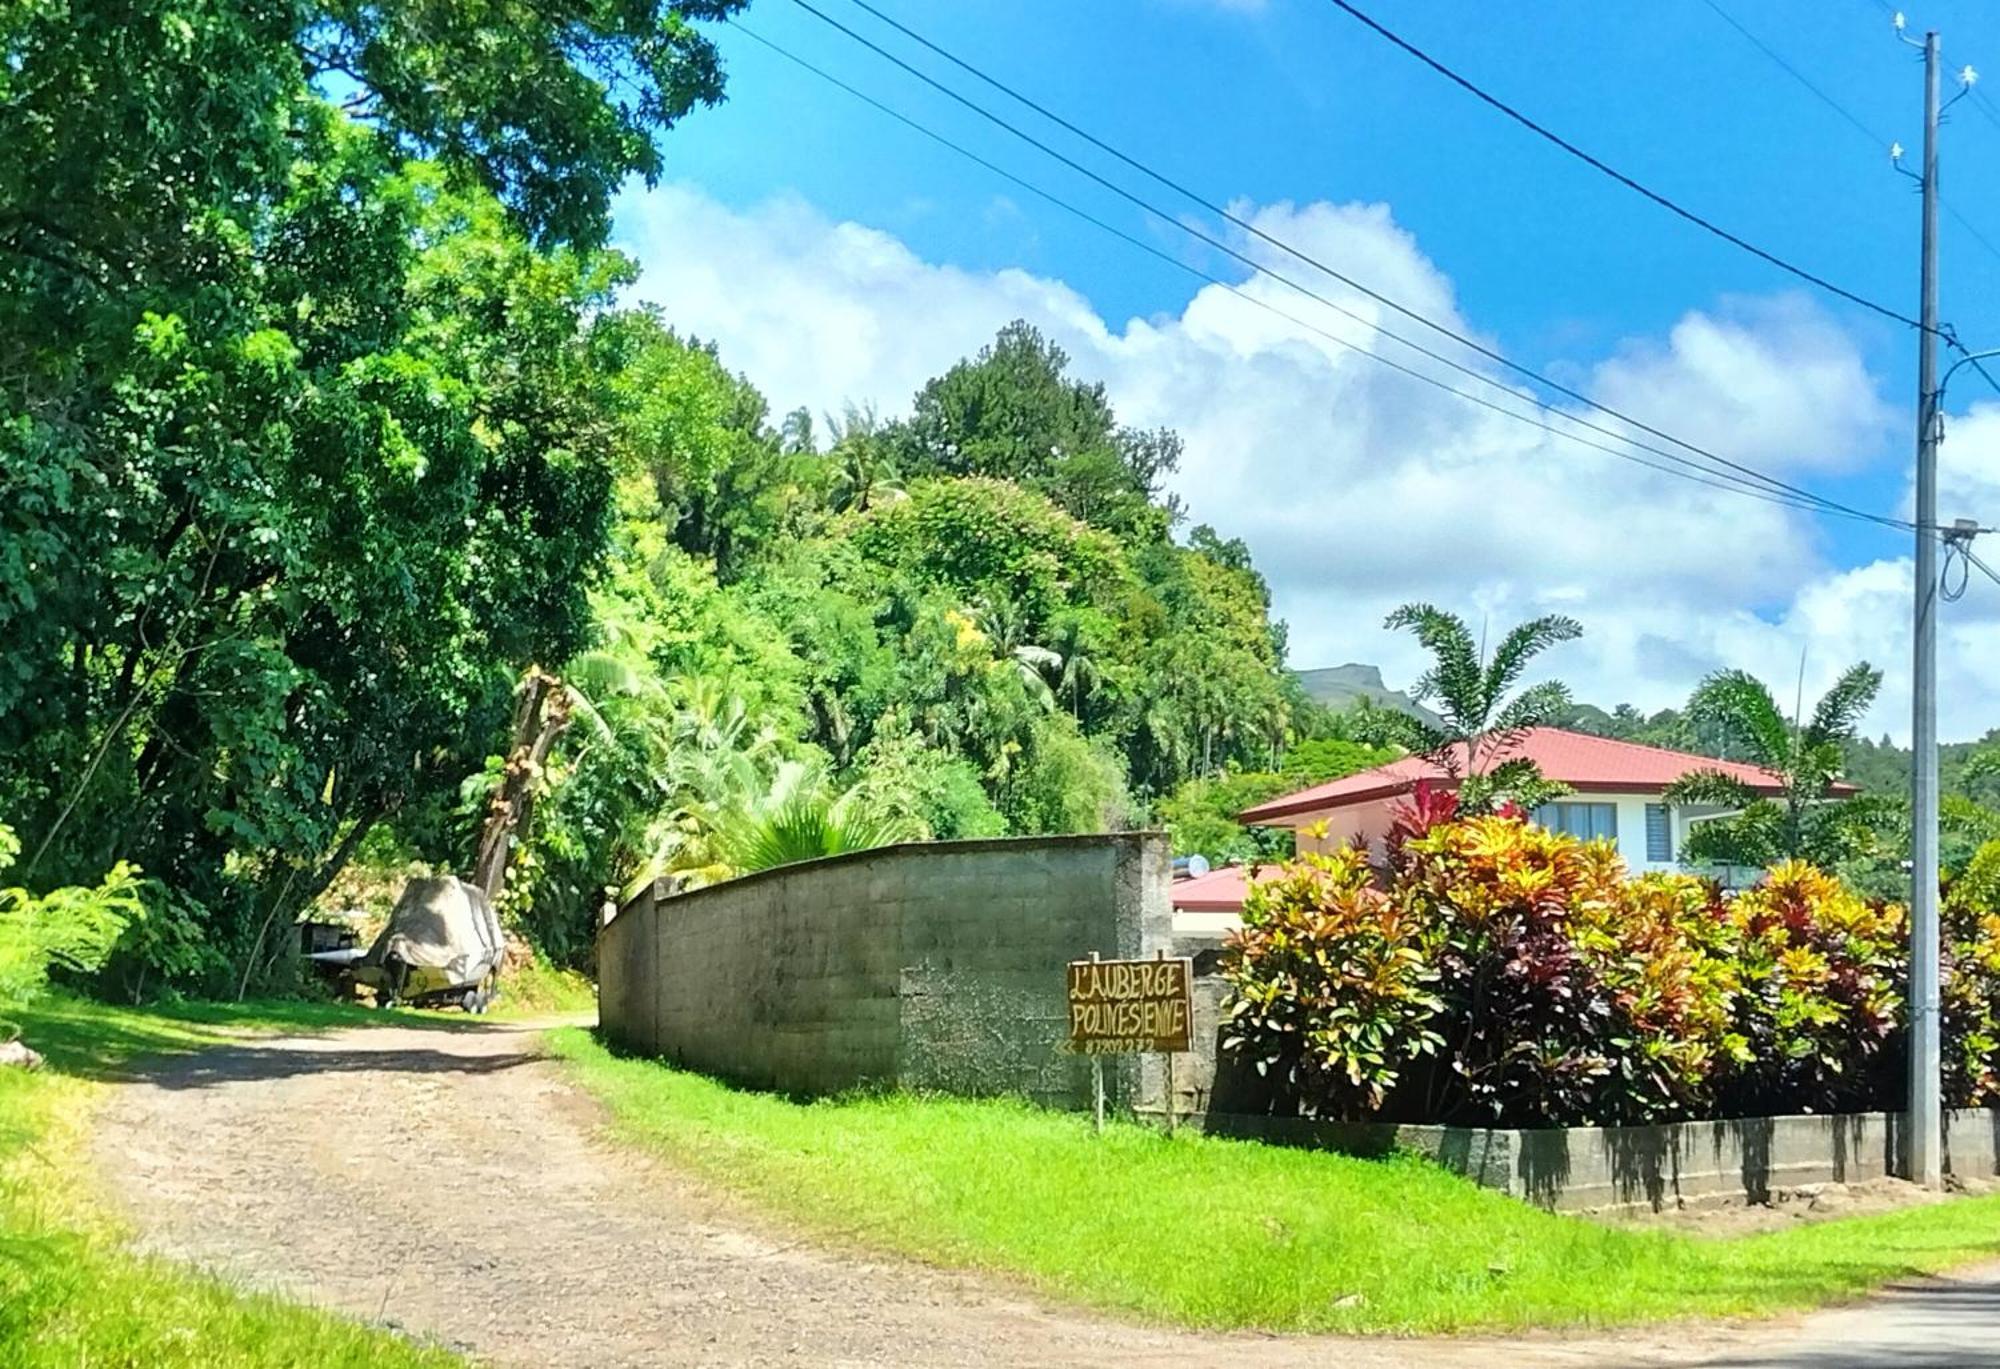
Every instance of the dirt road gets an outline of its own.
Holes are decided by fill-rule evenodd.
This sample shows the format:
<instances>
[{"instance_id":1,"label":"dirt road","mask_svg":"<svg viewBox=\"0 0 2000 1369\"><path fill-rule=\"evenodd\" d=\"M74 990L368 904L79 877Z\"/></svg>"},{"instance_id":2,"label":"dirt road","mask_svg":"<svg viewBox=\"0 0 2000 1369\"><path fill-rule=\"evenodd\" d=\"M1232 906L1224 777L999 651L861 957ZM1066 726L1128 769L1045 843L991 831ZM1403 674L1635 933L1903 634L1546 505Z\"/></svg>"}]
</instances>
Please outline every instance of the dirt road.
<instances>
[{"instance_id":1,"label":"dirt road","mask_svg":"<svg viewBox=\"0 0 2000 1369\"><path fill-rule=\"evenodd\" d=\"M1217 1369L1667 1365L2000 1366L2000 1273L1893 1294L1873 1305L1750 1330L1669 1328L1613 1339L1398 1341L1177 1334L1056 1308L994 1282L896 1261L865 1261L804 1246L693 1181L602 1142L597 1112L538 1054L534 1029L501 1025L454 1031L387 1027L252 1041L160 1062L117 1091L95 1135L96 1160L147 1248L262 1287L446 1343L490 1364L514 1366L798 1365L803 1366L1213 1366Z\"/></svg>"}]
</instances>

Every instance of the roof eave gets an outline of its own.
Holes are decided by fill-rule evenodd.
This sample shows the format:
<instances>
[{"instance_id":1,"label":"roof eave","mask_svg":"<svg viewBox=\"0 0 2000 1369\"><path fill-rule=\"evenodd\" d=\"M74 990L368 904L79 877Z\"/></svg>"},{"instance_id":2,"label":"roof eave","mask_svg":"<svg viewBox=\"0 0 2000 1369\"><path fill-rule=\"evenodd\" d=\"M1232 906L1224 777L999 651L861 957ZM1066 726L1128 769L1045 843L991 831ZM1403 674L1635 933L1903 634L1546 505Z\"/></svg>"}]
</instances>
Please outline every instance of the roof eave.
<instances>
[{"instance_id":1,"label":"roof eave","mask_svg":"<svg viewBox=\"0 0 2000 1369\"><path fill-rule=\"evenodd\" d=\"M1277 801L1240 812L1236 820L1250 826L1292 827L1299 824L1287 820L1315 814L1327 814L1410 792L1419 781L1409 778L1329 798L1325 797L1293 802ZM1669 785L1651 782L1585 780L1563 781L1573 792L1587 794L1625 794L1655 796L1662 794ZM1785 791L1779 782L1745 782L1748 789L1762 798L1780 797ZM1830 787L1829 795L1842 798L1854 797L1861 791L1854 785L1842 783ZM1439 790L1457 790L1460 780L1440 777L1428 781Z\"/></svg>"},{"instance_id":2,"label":"roof eave","mask_svg":"<svg viewBox=\"0 0 2000 1369\"><path fill-rule=\"evenodd\" d=\"M1455 778L1439 776L1386 781L1370 788L1330 798L1326 797L1293 801L1277 800L1238 813L1238 821L1246 825L1267 826L1288 826L1276 819L1304 814L1329 812L1403 794L1413 790L1417 783L1427 781L1437 789L1456 790L1461 782Z\"/></svg>"}]
</instances>

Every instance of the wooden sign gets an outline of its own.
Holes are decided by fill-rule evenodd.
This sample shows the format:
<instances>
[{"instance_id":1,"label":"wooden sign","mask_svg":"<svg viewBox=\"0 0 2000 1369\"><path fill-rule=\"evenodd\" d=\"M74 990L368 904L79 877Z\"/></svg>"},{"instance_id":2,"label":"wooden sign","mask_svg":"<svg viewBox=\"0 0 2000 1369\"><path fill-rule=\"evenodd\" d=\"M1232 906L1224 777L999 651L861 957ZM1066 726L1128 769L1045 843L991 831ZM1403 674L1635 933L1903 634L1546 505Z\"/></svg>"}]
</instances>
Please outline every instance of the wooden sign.
<instances>
[{"instance_id":1,"label":"wooden sign","mask_svg":"<svg viewBox=\"0 0 2000 1369\"><path fill-rule=\"evenodd\" d=\"M1092 1055L1144 1052L1184 1052L1190 1049L1192 1018L1192 961L1185 958L1162 958L1147 960L1086 960L1069 962L1067 974L1070 1049Z\"/></svg>"}]
</instances>

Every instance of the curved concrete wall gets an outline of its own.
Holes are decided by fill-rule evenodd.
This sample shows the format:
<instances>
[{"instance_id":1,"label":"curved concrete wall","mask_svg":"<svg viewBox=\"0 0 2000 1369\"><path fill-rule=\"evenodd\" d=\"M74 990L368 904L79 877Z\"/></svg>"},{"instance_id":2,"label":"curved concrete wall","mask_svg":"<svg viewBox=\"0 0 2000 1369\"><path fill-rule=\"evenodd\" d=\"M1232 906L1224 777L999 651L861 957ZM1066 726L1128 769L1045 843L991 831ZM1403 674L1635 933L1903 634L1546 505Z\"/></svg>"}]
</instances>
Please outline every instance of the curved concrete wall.
<instances>
[{"instance_id":1,"label":"curved concrete wall","mask_svg":"<svg viewBox=\"0 0 2000 1369\"><path fill-rule=\"evenodd\" d=\"M601 1022L614 1042L713 1074L790 1092L823 1093L866 1084L891 1084L968 1094L1019 1093L1056 1106L1089 1106L1089 1064L1058 1049L1066 1033L1063 966L1094 951L1108 958L1147 956L1172 944L1168 845L1158 832L900 845L788 866L673 897L640 894L600 931L598 949ZM1113 1095L1130 1095L1138 1072L1123 1062L1111 1071Z\"/></svg>"}]
</instances>

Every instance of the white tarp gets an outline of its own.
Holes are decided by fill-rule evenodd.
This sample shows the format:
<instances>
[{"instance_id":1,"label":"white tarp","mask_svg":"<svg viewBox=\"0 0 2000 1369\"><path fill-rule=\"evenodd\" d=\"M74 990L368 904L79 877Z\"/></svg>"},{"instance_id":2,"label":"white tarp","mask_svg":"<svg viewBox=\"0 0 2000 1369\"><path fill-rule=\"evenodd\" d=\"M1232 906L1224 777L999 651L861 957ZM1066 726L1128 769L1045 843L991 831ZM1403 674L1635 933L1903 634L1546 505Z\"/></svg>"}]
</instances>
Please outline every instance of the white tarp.
<instances>
[{"instance_id":1,"label":"white tarp","mask_svg":"<svg viewBox=\"0 0 2000 1369\"><path fill-rule=\"evenodd\" d=\"M411 981L421 981L424 993L450 987L475 986L498 967L503 953L501 930L492 906L481 891L453 877L412 879L406 886L387 923L361 963L363 968L381 970L397 960L411 972Z\"/></svg>"}]
</instances>

